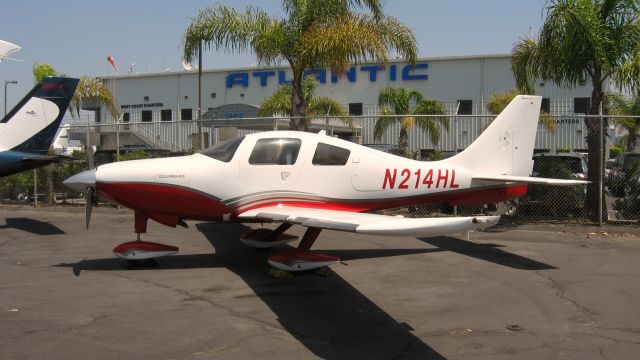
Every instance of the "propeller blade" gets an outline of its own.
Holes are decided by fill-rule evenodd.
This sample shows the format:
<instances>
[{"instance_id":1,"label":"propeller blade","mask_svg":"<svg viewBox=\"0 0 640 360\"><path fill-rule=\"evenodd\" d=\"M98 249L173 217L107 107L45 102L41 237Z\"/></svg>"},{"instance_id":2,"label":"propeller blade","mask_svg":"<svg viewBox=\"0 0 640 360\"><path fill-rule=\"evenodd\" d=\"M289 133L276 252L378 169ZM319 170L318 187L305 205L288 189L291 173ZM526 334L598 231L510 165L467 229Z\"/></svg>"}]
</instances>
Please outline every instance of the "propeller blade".
<instances>
[{"instance_id":1,"label":"propeller blade","mask_svg":"<svg viewBox=\"0 0 640 360\"><path fill-rule=\"evenodd\" d=\"M91 187L87 187L86 193L85 196L85 211L86 229L88 229L90 221L92 211L94 204L94 189Z\"/></svg>"}]
</instances>

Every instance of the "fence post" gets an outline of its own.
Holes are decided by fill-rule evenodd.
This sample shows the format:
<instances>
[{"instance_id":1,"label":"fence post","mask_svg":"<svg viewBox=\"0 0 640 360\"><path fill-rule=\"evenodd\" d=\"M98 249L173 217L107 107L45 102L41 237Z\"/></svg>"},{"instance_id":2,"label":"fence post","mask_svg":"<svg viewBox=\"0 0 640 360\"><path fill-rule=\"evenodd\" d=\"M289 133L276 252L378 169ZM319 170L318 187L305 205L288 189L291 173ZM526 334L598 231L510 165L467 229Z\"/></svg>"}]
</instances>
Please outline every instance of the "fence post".
<instances>
[{"instance_id":1,"label":"fence post","mask_svg":"<svg viewBox=\"0 0 640 360\"><path fill-rule=\"evenodd\" d=\"M458 114L460 105L460 101L458 101L454 118L454 129L455 133L454 142L454 154L458 154ZM457 210L458 210L457 206L453 206L453 215L457 217Z\"/></svg>"},{"instance_id":2,"label":"fence post","mask_svg":"<svg viewBox=\"0 0 640 360\"><path fill-rule=\"evenodd\" d=\"M34 197L34 207L38 208L38 203L37 184L37 170L35 169L33 169L33 179L34 183L33 187Z\"/></svg>"},{"instance_id":3,"label":"fence post","mask_svg":"<svg viewBox=\"0 0 640 360\"><path fill-rule=\"evenodd\" d=\"M600 100L599 109L600 130L599 143L599 159L600 159L598 187L598 223L601 227L603 224L603 181L604 173L603 175L604 161L604 133L603 110L603 104Z\"/></svg>"},{"instance_id":4,"label":"fence post","mask_svg":"<svg viewBox=\"0 0 640 360\"><path fill-rule=\"evenodd\" d=\"M120 131L119 126L120 122L120 118L122 118L122 115L118 117L118 118L116 121L116 162L119 162L120 160L119 147L120 149Z\"/></svg>"}]
</instances>

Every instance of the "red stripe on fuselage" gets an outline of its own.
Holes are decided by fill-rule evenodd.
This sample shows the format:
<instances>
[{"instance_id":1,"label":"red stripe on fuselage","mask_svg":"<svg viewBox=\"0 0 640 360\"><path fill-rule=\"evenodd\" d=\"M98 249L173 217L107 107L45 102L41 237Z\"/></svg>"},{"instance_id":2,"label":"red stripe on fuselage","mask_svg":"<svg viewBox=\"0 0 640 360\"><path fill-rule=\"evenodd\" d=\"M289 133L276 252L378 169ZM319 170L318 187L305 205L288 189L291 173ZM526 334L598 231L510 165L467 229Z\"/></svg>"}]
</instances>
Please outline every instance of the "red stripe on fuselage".
<instances>
[{"instance_id":1,"label":"red stripe on fuselage","mask_svg":"<svg viewBox=\"0 0 640 360\"><path fill-rule=\"evenodd\" d=\"M126 183L97 183L96 187L99 195L131 209L149 213L155 213L175 215L179 218L199 220L220 220L224 214L230 214L231 210L219 202L200 193L183 188L158 184Z\"/></svg>"},{"instance_id":2,"label":"red stripe on fuselage","mask_svg":"<svg viewBox=\"0 0 640 360\"><path fill-rule=\"evenodd\" d=\"M246 203L237 208L230 208L211 198L202 193L179 187L159 184L125 183L97 183L97 189L100 195L131 209L148 213L155 213L173 215L183 219L206 220L221 220L223 215L229 214L233 217L245 211L276 205L356 212L438 202L447 202L452 205L468 205L494 203L509 200L526 194L528 185L516 185L494 188L470 189L459 191L422 195L408 198L394 199L351 200L345 201L336 200L308 199L301 197L289 197L275 196L271 199L264 199L251 203Z\"/></svg>"}]
</instances>

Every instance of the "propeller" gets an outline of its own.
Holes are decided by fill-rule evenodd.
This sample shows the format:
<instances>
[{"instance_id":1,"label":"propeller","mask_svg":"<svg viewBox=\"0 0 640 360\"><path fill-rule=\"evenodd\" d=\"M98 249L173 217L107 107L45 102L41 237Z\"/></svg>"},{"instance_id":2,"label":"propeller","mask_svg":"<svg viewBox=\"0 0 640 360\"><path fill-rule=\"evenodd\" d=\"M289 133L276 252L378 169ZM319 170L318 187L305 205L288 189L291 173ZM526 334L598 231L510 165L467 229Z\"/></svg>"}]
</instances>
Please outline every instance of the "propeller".
<instances>
[{"instance_id":1,"label":"propeller","mask_svg":"<svg viewBox=\"0 0 640 360\"><path fill-rule=\"evenodd\" d=\"M85 197L85 213L86 225L86 229L88 229L90 221L92 210L95 205L96 201L96 193L93 187L87 187Z\"/></svg>"}]
</instances>

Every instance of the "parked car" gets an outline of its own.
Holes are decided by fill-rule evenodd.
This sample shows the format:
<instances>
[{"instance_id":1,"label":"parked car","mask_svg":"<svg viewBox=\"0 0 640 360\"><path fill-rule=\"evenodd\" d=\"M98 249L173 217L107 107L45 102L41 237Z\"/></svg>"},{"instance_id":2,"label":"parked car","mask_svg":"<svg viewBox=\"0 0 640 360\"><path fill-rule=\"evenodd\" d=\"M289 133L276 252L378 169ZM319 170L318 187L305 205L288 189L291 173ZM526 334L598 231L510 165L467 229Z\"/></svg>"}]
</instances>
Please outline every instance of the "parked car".
<instances>
[{"instance_id":1,"label":"parked car","mask_svg":"<svg viewBox=\"0 0 640 360\"><path fill-rule=\"evenodd\" d=\"M395 155L404 157L408 156L404 148L400 147L399 145L387 144L365 144L362 146L364 146L381 151Z\"/></svg>"},{"instance_id":2,"label":"parked car","mask_svg":"<svg viewBox=\"0 0 640 360\"><path fill-rule=\"evenodd\" d=\"M566 174L566 170L568 170L571 176L568 178L583 180L587 178L587 163L584 156L579 153L541 153L533 155L534 162L532 176L537 177L565 178Z\"/></svg>"},{"instance_id":3,"label":"parked car","mask_svg":"<svg viewBox=\"0 0 640 360\"><path fill-rule=\"evenodd\" d=\"M581 185L562 187L547 185L530 185L526 196L521 199L519 206L520 214L531 216L550 216L557 219L575 216L580 216L583 210L586 197L586 187ZM578 179L582 180L587 178L587 164L583 155L578 153L540 153L533 156L533 169L532 176L539 177L565 179Z\"/></svg>"},{"instance_id":4,"label":"parked car","mask_svg":"<svg viewBox=\"0 0 640 360\"><path fill-rule=\"evenodd\" d=\"M617 162L616 159L608 159L605 164L605 184L609 184L617 166Z\"/></svg>"},{"instance_id":5,"label":"parked car","mask_svg":"<svg viewBox=\"0 0 640 360\"><path fill-rule=\"evenodd\" d=\"M609 189L612 195L619 197L624 196L625 190L633 178L634 180L638 175L638 171L640 168L640 153L621 153L616 160L611 173L608 184Z\"/></svg>"}]
</instances>

